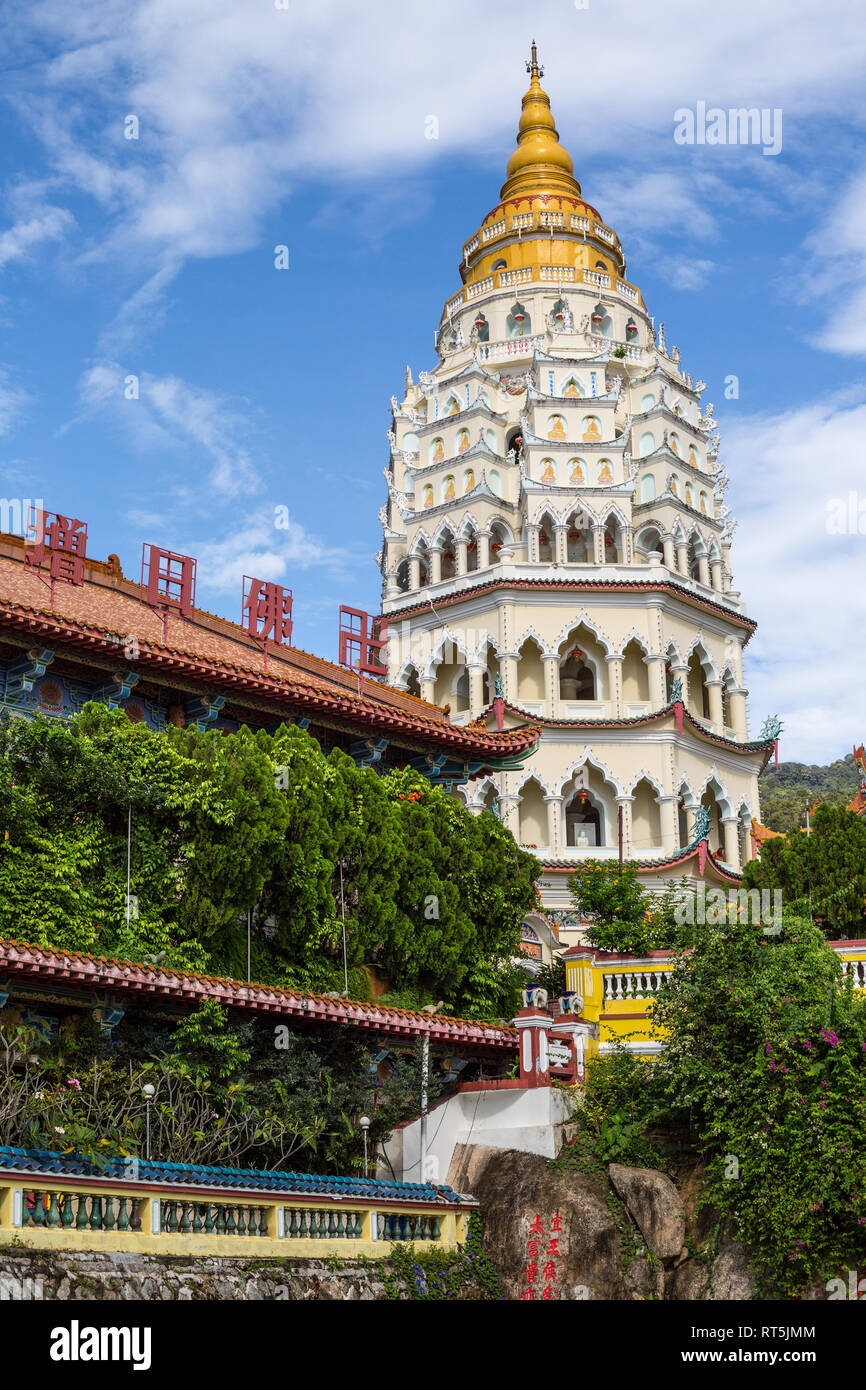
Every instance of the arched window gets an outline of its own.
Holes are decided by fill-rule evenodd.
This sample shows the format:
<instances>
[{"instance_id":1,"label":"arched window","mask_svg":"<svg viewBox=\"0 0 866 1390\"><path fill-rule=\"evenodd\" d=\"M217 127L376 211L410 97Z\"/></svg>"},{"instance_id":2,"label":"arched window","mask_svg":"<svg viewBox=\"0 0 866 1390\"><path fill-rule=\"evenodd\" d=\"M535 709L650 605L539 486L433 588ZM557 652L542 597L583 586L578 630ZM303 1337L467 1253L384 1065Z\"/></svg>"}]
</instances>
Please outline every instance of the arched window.
<instances>
[{"instance_id":1,"label":"arched window","mask_svg":"<svg viewBox=\"0 0 866 1390\"><path fill-rule=\"evenodd\" d=\"M430 463L435 464L444 460L445 456L444 445L444 441L442 437L436 437L431 441L430 450Z\"/></svg>"},{"instance_id":2,"label":"arched window","mask_svg":"<svg viewBox=\"0 0 866 1390\"><path fill-rule=\"evenodd\" d=\"M654 500L656 493L656 487L654 475L650 474L644 474L641 479L640 488L640 500L642 503Z\"/></svg>"},{"instance_id":3,"label":"arched window","mask_svg":"<svg viewBox=\"0 0 866 1390\"><path fill-rule=\"evenodd\" d=\"M540 562L551 563L556 559L555 548L555 523L549 515L544 515L539 524L538 540L539 556Z\"/></svg>"},{"instance_id":4,"label":"arched window","mask_svg":"<svg viewBox=\"0 0 866 1390\"><path fill-rule=\"evenodd\" d=\"M709 515L708 506L708 496L705 491L701 491L700 496L700 510L703 515Z\"/></svg>"},{"instance_id":5,"label":"arched window","mask_svg":"<svg viewBox=\"0 0 866 1390\"><path fill-rule=\"evenodd\" d=\"M605 844L603 806L596 792L586 787L577 790L565 807L566 835L567 845L578 848L589 849Z\"/></svg>"},{"instance_id":6,"label":"arched window","mask_svg":"<svg viewBox=\"0 0 866 1390\"><path fill-rule=\"evenodd\" d=\"M603 458L598 461L598 484L601 486L606 486L613 483L613 471L611 459Z\"/></svg>"},{"instance_id":7,"label":"arched window","mask_svg":"<svg viewBox=\"0 0 866 1390\"><path fill-rule=\"evenodd\" d=\"M464 495L473 490L476 485L475 472L470 468L464 471L463 484L463 489Z\"/></svg>"},{"instance_id":8,"label":"arched window","mask_svg":"<svg viewBox=\"0 0 866 1390\"><path fill-rule=\"evenodd\" d=\"M458 453L466 452L470 446L470 438L468 429L463 428L458 432L457 439L457 449Z\"/></svg>"},{"instance_id":9,"label":"arched window","mask_svg":"<svg viewBox=\"0 0 866 1390\"><path fill-rule=\"evenodd\" d=\"M572 398L581 398L584 394L577 377L571 376L564 382L561 393L563 397Z\"/></svg>"},{"instance_id":10,"label":"arched window","mask_svg":"<svg viewBox=\"0 0 866 1390\"><path fill-rule=\"evenodd\" d=\"M676 432L672 432L669 437L669 446L672 452L678 457L680 457L680 443L679 438Z\"/></svg>"},{"instance_id":11,"label":"arched window","mask_svg":"<svg viewBox=\"0 0 866 1390\"><path fill-rule=\"evenodd\" d=\"M585 462L579 458L573 458L568 461L567 468L567 474L570 484L574 486L585 486L587 475Z\"/></svg>"},{"instance_id":12,"label":"arched window","mask_svg":"<svg viewBox=\"0 0 866 1390\"><path fill-rule=\"evenodd\" d=\"M459 403L456 397L451 395L446 402L444 413L446 417L459 413Z\"/></svg>"},{"instance_id":13,"label":"arched window","mask_svg":"<svg viewBox=\"0 0 866 1390\"><path fill-rule=\"evenodd\" d=\"M690 465L696 468L699 466L697 453L694 446L689 446L688 461Z\"/></svg>"},{"instance_id":14,"label":"arched window","mask_svg":"<svg viewBox=\"0 0 866 1390\"><path fill-rule=\"evenodd\" d=\"M694 500L693 491L691 483L687 481L685 484L684 495L684 500L687 506L694 507Z\"/></svg>"},{"instance_id":15,"label":"arched window","mask_svg":"<svg viewBox=\"0 0 866 1390\"><path fill-rule=\"evenodd\" d=\"M422 502L423 508L427 509L434 506L434 493L432 484L428 483L423 486Z\"/></svg>"},{"instance_id":16,"label":"arched window","mask_svg":"<svg viewBox=\"0 0 866 1390\"><path fill-rule=\"evenodd\" d=\"M636 340L638 333L638 328L633 318L629 318L626 324L626 335L627 341L632 342Z\"/></svg>"},{"instance_id":17,"label":"arched window","mask_svg":"<svg viewBox=\"0 0 866 1390\"><path fill-rule=\"evenodd\" d=\"M411 453L417 453L419 450L419 439L417 433L410 431L403 436L401 443L401 448L405 451Z\"/></svg>"},{"instance_id":18,"label":"arched window","mask_svg":"<svg viewBox=\"0 0 866 1390\"><path fill-rule=\"evenodd\" d=\"M501 476L497 469L492 469L489 475L489 485L491 490L496 496L501 498L502 494Z\"/></svg>"},{"instance_id":19,"label":"arched window","mask_svg":"<svg viewBox=\"0 0 866 1390\"><path fill-rule=\"evenodd\" d=\"M646 413L652 410L656 404L655 399L652 394L645 394L642 399L641 404L641 411Z\"/></svg>"},{"instance_id":20,"label":"arched window","mask_svg":"<svg viewBox=\"0 0 866 1390\"><path fill-rule=\"evenodd\" d=\"M476 314L473 324L474 333L478 342L485 342L489 341L489 325L484 314L479 310Z\"/></svg>"},{"instance_id":21,"label":"arched window","mask_svg":"<svg viewBox=\"0 0 866 1390\"><path fill-rule=\"evenodd\" d=\"M531 319L522 303L516 302L506 319L506 337L511 338L521 338L527 336L531 333Z\"/></svg>"},{"instance_id":22,"label":"arched window","mask_svg":"<svg viewBox=\"0 0 866 1390\"><path fill-rule=\"evenodd\" d=\"M442 479L441 488L441 501L448 502L456 498L455 479L453 474L448 474Z\"/></svg>"},{"instance_id":23,"label":"arched window","mask_svg":"<svg viewBox=\"0 0 866 1390\"><path fill-rule=\"evenodd\" d=\"M592 701L596 699L596 686L595 673L585 660L584 654L579 648L575 648L560 666L560 698L569 701Z\"/></svg>"},{"instance_id":24,"label":"arched window","mask_svg":"<svg viewBox=\"0 0 866 1390\"><path fill-rule=\"evenodd\" d=\"M598 417L590 415L583 418L583 433L582 437L584 441L600 441L602 437L601 432L601 423Z\"/></svg>"},{"instance_id":25,"label":"arched window","mask_svg":"<svg viewBox=\"0 0 866 1390\"><path fill-rule=\"evenodd\" d=\"M595 334L605 337L613 337L613 325L612 320L607 310L603 304L598 303L593 310L591 314L591 319L592 329Z\"/></svg>"},{"instance_id":26,"label":"arched window","mask_svg":"<svg viewBox=\"0 0 866 1390\"><path fill-rule=\"evenodd\" d=\"M545 458L540 461L540 481L545 484L551 485L555 485L557 480L557 474L556 465L553 459L549 458Z\"/></svg>"},{"instance_id":27,"label":"arched window","mask_svg":"<svg viewBox=\"0 0 866 1390\"><path fill-rule=\"evenodd\" d=\"M648 431L641 434L639 450L640 456L646 456L653 452L655 448L655 442L654 435Z\"/></svg>"},{"instance_id":28,"label":"arched window","mask_svg":"<svg viewBox=\"0 0 866 1390\"><path fill-rule=\"evenodd\" d=\"M584 515L579 513L570 518L566 535L567 543L567 562L572 563L593 563L593 534L592 529Z\"/></svg>"},{"instance_id":29,"label":"arched window","mask_svg":"<svg viewBox=\"0 0 866 1390\"><path fill-rule=\"evenodd\" d=\"M495 432L492 428L487 428L484 433L485 444L490 451L494 453L496 452L496 437Z\"/></svg>"}]
</instances>

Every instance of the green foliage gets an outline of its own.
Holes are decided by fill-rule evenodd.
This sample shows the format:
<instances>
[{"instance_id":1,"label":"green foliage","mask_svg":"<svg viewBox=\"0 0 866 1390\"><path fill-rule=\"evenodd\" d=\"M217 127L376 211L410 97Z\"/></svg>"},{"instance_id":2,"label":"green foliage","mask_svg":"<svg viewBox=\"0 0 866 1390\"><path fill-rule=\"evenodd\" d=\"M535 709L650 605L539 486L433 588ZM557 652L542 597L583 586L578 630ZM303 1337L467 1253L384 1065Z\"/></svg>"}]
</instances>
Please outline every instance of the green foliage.
<instances>
[{"instance_id":1,"label":"green foliage","mask_svg":"<svg viewBox=\"0 0 866 1390\"><path fill-rule=\"evenodd\" d=\"M744 884L747 888L780 889L785 903L823 925L828 936L856 938L866 934L866 819L839 807L819 805L812 821L811 834L793 829L786 839L765 840L759 859L748 862L744 871Z\"/></svg>"},{"instance_id":2,"label":"green foliage","mask_svg":"<svg viewBox=\"0 0 866 1390\"><path fill-rule=\"evenodd\" d=\"M839 961L811 922L787 916L778 937L764 935L760 928L730 923L698 928L692 949L680 955L653 1007L653 1025L667 1033L667 1047L653 1064L602 1058L590 1065L588 1086L613 1137L625 1136L627 1153L634 1137L612 1122L620 1114L631 1124L678 1126L693 1137L708 1159L704 1197L724 1217L731 1218L740 1238L751 1250L770 1287L790 1297L821 1285L842 1268L856 1268L866 1250L866 1002L842 979Z\"/></svg>"},{"instance_id":3,"label":"green foliage","mask_svg":"<svg viewBox=\"0 0 866 1390\"><path fill-rule=\"evenodd\" d=\"M664 895L653 899L642 889L636 863L626 862L621 865L607 861L587 860L575 869L567 881L577 908L586 921L586 941L599 949L645 956L649 950L666 948L678 944L681 933L677 930L673 915L675 886L669 885Z\"/></svg>"},{"instance_id":4,"label":"green foliage","mask_svg":"<svg viewBox=\"0 0 866 1390\"><path fill-rule=\"evenodd\" d=\"M485 1301L502 1300L501 1288L494 1264L483 1247L481 1218L476 1212L469 1218L466 1242L455 1250L429 1250L419 1253L413 1244L394 1247L383 1280L388 1298L394 1300L405 1298L415 1301Z\"/></svg>"},{"instance_id":5,"label":"green foliage","mask_svg":"<svg viewBox=\"0 0 866 1390\"><path fill-rule=\"evenodd\" d=\"M844 807L857 793L858 781L853 754L827 765L808 765L792 762L780 762L778 769L771 765L761 774L761 821L769 828L782 833L805 827L806 806L811 807L817 801L836 807Z\"/></svg>"},{"instance_id":6,"label":"green foliage","mask_svg":"<svg viewBox=\"0 0 866 1390\"><path fill-rule=\"evenodd\" d=\"M233 735L170 728L160 734L93 703L68 724L43 718L0 723L0 934L40 944L137 959L157 956L169 967L245 977L248 913L252 913L251 966L253 979L325 991L343 988L342 934L345 915L348 964L357 983L362 966L376 966L396 990L449 1001L457 1012L485 1018L512 1014L520 982L509 961L519 953L519 923L532 898L539 865L489 812L474 818L459 801L407 769L382 778L336 750L326 757L313 738L292 725L272 735L243 729ZM126 921L127 818L131 817L131 890L135 904Z\"/></svg>"}]
</instances>

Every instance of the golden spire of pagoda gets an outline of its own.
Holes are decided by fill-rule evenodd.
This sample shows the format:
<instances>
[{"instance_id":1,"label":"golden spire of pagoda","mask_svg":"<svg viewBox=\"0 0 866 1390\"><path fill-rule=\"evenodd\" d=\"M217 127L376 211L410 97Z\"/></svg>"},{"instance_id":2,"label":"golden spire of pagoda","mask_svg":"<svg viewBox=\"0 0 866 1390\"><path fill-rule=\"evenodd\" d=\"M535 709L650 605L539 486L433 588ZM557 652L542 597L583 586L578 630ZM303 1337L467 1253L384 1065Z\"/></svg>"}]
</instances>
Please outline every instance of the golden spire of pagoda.
<instances>
[{"instance_id":1,"label":"golden spire of pagoda","mask_svg":"<svg viewBox=\"0 0 866 1390\"><path fill-rule=\"evenodd\" d=\"M522 100L522 111L518 131L518 145L507 164L507 179L500 194L502 201L516 194L552 191L580 196L580 186L574 175L574 167L570 155L559 143L548 96L539 83L544 70L538 65L536 45L533 40L531 48L531 59L526 65L531 80L529 88Z\"/></svg>"}]
</instances>

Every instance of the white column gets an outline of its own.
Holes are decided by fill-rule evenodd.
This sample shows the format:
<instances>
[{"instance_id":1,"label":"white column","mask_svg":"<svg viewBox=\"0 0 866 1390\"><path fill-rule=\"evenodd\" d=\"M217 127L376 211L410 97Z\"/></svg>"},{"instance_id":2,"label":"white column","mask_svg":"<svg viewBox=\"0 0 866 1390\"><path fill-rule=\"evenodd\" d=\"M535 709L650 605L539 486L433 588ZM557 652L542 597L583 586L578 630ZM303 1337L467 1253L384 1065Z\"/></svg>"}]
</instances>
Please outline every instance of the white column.
<instances>
[{"instance_id":1,"label":"white column","mask_svg":"<svg viewBox=\"0 0 866 1390\"><path fill-rule=\"evenodd\" d=\"M680 679L682 687L682 700L684 704L691 708L689 704L689 691L688 668L688 664L675 664L671 663L671 669L672 677Z\"/></svg>"},{"instance_id":2,"label":"white column","mask_svg":"<svg viewBox=\"0 0 866 1390\"><path fill-rule=\"evenodd\" d=\"M728 591L730 587L731 572L730 565L731 540L722 540L723 564L723 581L722 588L724 592Z\"/></svg>"},{"instance_id":3,"label":"white column","mask_svg":"<svg viewBox=\"0 0 866 1390\"><path fill-rule=\"evenodd\" d=\"M624 529L623 536L623 541L624 563L630 566L633 562L634 545L633 547L634 529L632 526L628 526Z\"/></svg>"},{"instance_id":4,"label":"white column","mask_svg":"<svg viewBox=\"0 0 866 1390\"><path fill-rule=\"evenodd\" d=\"M627 795L615 798L617 807L622 809L623 860L627 860L632 857L632 810L633 796ZM613 828L613 844L618 845L618 824L619 816Z\"/></svg>"},{"instance_id":5,"label":"white column","mask_svg":"<svg viewBox=\"0 0 866 1390\"><path fill-rule=\"evenodd\" d=\"M731 725L735 734L742 739L747 739L747 714L746 699L748 691L742 688L734 688L729 691L729 709Z\"/></svg>"},{"instance_id":6,"label":"white column","mask_svg":"<svg viewBox=\"0 0 866 1390\"><path fill-rule=\"evenodd\" d=\"M666 658L663 653L647 655L645 659L649 674L650 700L653 709L662 709L667 703L665 673Z\"/></svg>"},{"instance_id":7,"label":"white column","mask_svg":"<svg viewBox=\"0 0 866 1390\"><path fill-rule=\"evenodd\" d=\"M429 703L434 703L435 679L424 679L420 681L421 698Z\"/></svg>"},{"instance_id":8,"label":"white column","mask_svg":"<svg viewBox=\"0 0 866 1390\"><path fill-rule=\"evenodd\" d=\"M470 709L473 717L478 715L484 707L483 682L486 666L478 664L469 665L470 701Z\"/></svg>"},{"instance_id":9,"label":"white column","mask_svg":"<svg viewBox=\"0 0 866 1390\"><path fill-rule=\"evenodd\" d=\"M518 809L520 798L517 794L500 794L499 799L501 821L511 833L515 840L519 841Z\"/></svg>"},{"instance_id":10,"label":"white column","mask_svg":"<svg viewBox=\"0 0 866 1390\"><path fill-rule=\"evenodd\" d=\"M680 542L676 542L676 570L683 576L688 576L688 547L686 543Z\"/></svg>"},{"instance_id":11,"label":"white column","mask_svg":"<svg viewBox=\"0 0 866 1390\"><path fill-rule=\"evenodd\" d=\"M420 558L417 554L409 557L409 589L416 592L420 587Z\"/></svg>"},{"instance_id":12,"label":"white column","mask_svg":"<svg viewBox=\"0 0 866 1390\"><path fill-rule=\"evenodd\" d=\"M666 855L673 855L679 849L678 820L678 804L679 798L677 794L661 796L657 798L660 810L663 849Z\"/></svg>"},{"instance_id":13,"label":"white column","mask_svg":"<svg viewBox=\"0 0 866 1390\"><path fill-rule=\"evenodd\" d=\"M544 653L541 658L545 666L546 712L550 717L556 717L559 698L559 684L558 680L559 666L559 657L557 653Z\"/></svg>"},{"instance_id":14,"label":"white column","mask_svg":"<svg viewBox=\"0 0 866 1390\"><path fill-rule=\"evenodd\" d=\"M440 582L442 577L442 548L438 546L430 547L430 581L434 584Z\"/></svg>"},{"instance_id":15,"label":"white column","mask_svg":"<svg viewBox=\"0 0 866 1390\"><path fill-rule=\"evenodd\" d=\"M516 704L518 697L518 654L511 652L505 652L500 654L499 660L500 672L502 679L504 698L512 704Z\"/></svg>"},{"instance_id":16,"label":"white column","mask_svg":"<svg viewBox=\"0 0 866 1390\"><path fill-rule=\"evenodd\" d=\"M490 539L491 533L488 531L479 531L477 534L478 556L478 569L487 569L490 565Z\"/></svg>"},{"instance_id":17,"label":"white column","mask_svg":"<svg viewBox=\"0 0 866 1390\"><path fill-rule=\"evenodd\" d=\"M709 562L707 554L704 552L698 556L698 581L706 587L710 587L710 581Z\"/></svg>"},{"instance_id":18,"label":"white column","mask_svg":"<svg viewBox=\"0 0 866 1390\"><path fill-rule=\"evenodd\" d=\"M458 577L467 574L467 555L468 541L464 536L456 540L456 568Z\"/></svg>"},{"instance_id":19,"label":"white column","mask_svg":"<svg viewBox=\"0 0 866 1390\"><path fill-rule=\"evenodd\" d=\"M560 848L559 836L560 832L559 828L562 823L562 806L564 797L554 794L549 794L544 797L547 808L548 834L547 848L553 853Z\"/></svg>"},{"instance_id":20,"label":"white column","mask_svg":"<svg viewBox=\"0 0 866 1390\"><path fill-rule=\"evenodd\" d=\"M556 535L555 540L555 551L557 563L563 566L567 561L567 533L568 527L564 524L557 524L555 528Z\"/></svg>"},{"instance_id":21,"label":"white column","mask_svg":"<svg viewBox=\"0 0 866 1390\"><path fill-rule=\"evenodd\" d=\"M537 524L532 523L528 523L527 528L527 537L528 563L534 564L539 562L539 528Z\"/></svg>"},{"instance_id":22,"label":"white column","mask_svg":"<svg viewBox=\"0 0 866 1390\"><path fill-rule=\"evenodd\" d=\"M662 535L664 565L669 571L673 571L677 568L675 550L673 537L670 533Z\"/></svg>"},{"instance_id":23,"label":"white column","mask_svg":"<svg viewBox=\"0 0 866 1390\"><path fill-rule=\"evenodd\" d=\"M599 565L604 564L604 531L601 526L593 525L593 544L594 564Z\"/></svg>"},{"instance_id":24,"label":"white column","mask_svg":"<svg viewBox=\"0 0 866 1390\"><path fill-rule=\"evenodd\" d=\"M608 698L613 710L613 717L618 718L622 716L623 710L622 685L622 671L624 658L623 654L612 654L604 656L608 667Z\"/></svg>"},{"instance_id":25,"label":"white column","mask_svg":"<svg viewBox=\"0 0 866 1390\"><path fill-rule=\"evenodd\" d=\"M721 731L724 726L722 692L722 681L718 679L706 680L708 692L710 716L710 722Z\"/></svg>"},{"instance_id":26,"label":"white column","mask_svg":"<svg viewBox=\"0 0 866 1390\"><path fill-rule=\"evenodd\" d=\"M723 592L723 569L721 560L715 559L710 562L710 575L711 587L718 592Z\"/></svg>"},{"instance_id":27,"label":"white column","mask_svg":"<svg viewBox=\"0 0 866 1390\"><path fill-rule=\"evenodd\" d=\"M722 821L723 837L725 860L732 868L740 869L738 822L738 817L724 817Z\"/></svg>"}]
</instances>

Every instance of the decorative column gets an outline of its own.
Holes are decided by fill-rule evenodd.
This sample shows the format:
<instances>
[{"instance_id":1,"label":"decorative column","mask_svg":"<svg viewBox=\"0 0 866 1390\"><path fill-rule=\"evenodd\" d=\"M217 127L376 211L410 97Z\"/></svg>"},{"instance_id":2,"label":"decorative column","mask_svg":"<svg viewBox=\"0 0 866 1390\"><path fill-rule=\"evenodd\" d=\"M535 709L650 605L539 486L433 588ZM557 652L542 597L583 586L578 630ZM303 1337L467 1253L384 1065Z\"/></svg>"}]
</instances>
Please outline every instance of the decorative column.
<instances>
[{"instance_id":1,"label":"decorative column","mask_svg":"<svg viewBox=\"0 0 866 1390\"><path fill-rule=\"evenodd\" d=\"M672 677L680 679L682 687L682 699L683 705L693 713L690 702L689 678L689 670L687 664L677 663L678 664L671 663L671 669Z\"/></svg>"},{"instance_id":2,"label":"decorative column","mask_svg":"<svg viewBox=\"0 0 866 1390\"><path fill-rule=\"evenodd\" d=\"M541 659L545 666L546 712L550 717L556 717L559 698L559 685L558 681L559 665L559 657L557 653L543 653Z\"/></svg>"},{"instance_id":3,"label":"decorative column","mask_svg":"<svg viewBox=\"0 0 866 1390\"><path fill-rule=\"evenodd\" d=\"M567 524L563 524L557 523L555 529L556 534L555 547L556 560L558 564L563 565L567 563L567 532L568 528Z\"/></svg>"},{"instance_id":4,"label":"decorative column","mask_svg":"<svg viewBox=\"0 0 866 1390\"><path fill-rule=\"evenodd\" d=\"M409 556L409 589L416 592L420 587L420 557L416 555Z\"/></svg>"},{"instance_id":5,"label":"decorative column","mask_svg":"<svg viewBox=\"0 0 866 1390\"><path fill-rule=\"evenodd\" d=\"M724 728L724 722L722 692L722 679L707 679L706 684L708 690L710 721L720 731Z\"/></svg>"},{"instance_id":6,"label":"decorative column","mask_svg":"<svg viewBox=\"0 0 866 1390\"><path fill-rule=\"evenodd\" d=\"M730 558L732 539L729 537L722 540L723 565L723 580L722 591L726 592L730 589L731 573Z\"/></svg>"},{"instance_id":7,"label":"decorative column","mask_svg":"<svg viewBox=\"0 0 866 1390\"><path fill-rule=\"evenodd\" d=\"M726 863L739 871L740 865L739 840L739 822L737 816L722 818L723 839L725 859Z\"/></svg>"},{"instance_id":8,"label":"decorative column","mask_svg":"<svg viewBox=\"0 0 866 1390\"><path fill-rule=\"evenodd\" d=\"M665 675L666 656L662 653L649 654L644 658L648 668L651 706L655 710L663 708L667 705L667 697Z\"/></svg>"},{"instance_id":9,"label":"decorative column","mask_svg":"<svg viewBox=\"0 0 866 1390\"><path fill-rule=\"evenodd\" d=\"M483 683L486 666L479 664L473 664L468 667L470 688L470 709L473 717L477 716L481 711L484 705Z\"/></svg>"},{"instance_id":10,"label":"decorative column","mask_svg":"<svg viewBox=\"0 0 866 1390\"><path fill-rule=\"evenodd\" d=\"M676 570L677 566L673 534L667 533L661 536L663 548L663 559L665 567L670 571Z\"/></svg>"},{"instance_id":11,"label":"decorative column","mask_svg":"<svg viewBox=\"0 0 866 1390\"><path fill-rule=\"evenodd\" d=\"M616 806L622 810L622 829L623 859L628 861L632 856L632 806L634 798L630 795L616 797ZM618 846L619 836L619 816L617 816L617 823L614 827L614 834L613 843Z\"/></svg>"},{"instance_id":12,"label":"decorative column","mask_svg":"<svg viewBox=\"0 0 866 1390\"><path fill-rule=\"evenodd\" d=\"M491 533L487 530L477 532L478 560L478 569L487 569L490 565L490 541Z\"/></svg>"},{"instance_id":13,"label":"decorative column","mask_svg":"<svg viewBox=\"0 0 866 1390\"><path fill-rule=\"evenodd\" d=\"M687 543L678 541L676 544L676 570L683 576L688 576L688 548Z\"/></svg>"},{"instance_id":14,"label":"decorative column","mask_svg":"<svg viewBox=\"0 0 866 1390\"><path fill-rule=\"evenodd\" d=\"M461 537L456 539L456 570L458 576L464 576L467 572L467 559L468 541L466 537Z\"/></svg>"},{"instance_id":15,"label":"decorative column","mask_svg":"<svg viewBox=\"0 0 866 1390\"><path fill-rule=\"evenodd\" d=\"M501 823L511 832L515 840L519 842L518 809L520 801L519 795L502 793L499 797Z\"/></svg>"},{"instance_id":16,"label":"decorative column","mask_svg":"<svg viewBox=\"0 0 866 1390\"><path fill-rule=\"evenodd\" d=\"M729 691L729 711L732 728L736 736L744 740L748 737L746 698L749 692L743 688L734 688Z\"/></svg>"},{"instance_id":17,"label":"decorative column","mask_svg":"<svg viewBox=\"0 0 866 1390\"><path fill-rule=\"evenodd\" d=\"M598 525L593 525L593 542L594 564L599 565L604 565L604 530L602 526Z\"/></svg>"},{"instance_id":18,"label":"decorative column","mask_svg":"<svg viewBox=\"0 0 866 1390\"><path fill-rule=\"evenodd\" d=\"M539 563L539 526L534 523L527 523L527 555L528 563L533 564Z\"/></svg>"},{"instance_id":19,"label":"decorative column","mask_svg":"<svg viewBox=\"0 0 866 1390\"><path fill-rule=\"evenodd\" d=\"M634 530L633 526L630 525L624 528L623 537L624 564L631 565L633 561L634 546L633 548Z\"/></svg>"},{"instance_id":20,"label":"decorative column","mask_svg":"<svg viewBox=\"0 0 866 1390\"><path fill-rule=\"evenodd\" d=\"M660 796L656 798L660 811L663 850L666 856L672 856L679 848L678 813L678 794Z\"/></svg>"},{"instance_id":21,"label":"decorative column","mask_svg":"<svg viewBox=\"0 0 866 1390\"><path fill-rule=\"evenodd\" d=\"M435 703L434 699L435 685L435 679L426 678L420 681L421 698L429 703Z\"/></svg>"},{"instance_id":22,"label":"decorative column","mask_svg":"<svg viewBox=\"0 0 866 1390\"><path fill-rule=\"evenodd\" d=\"M698 557L698 582L706 587L710 587L710 576L708 555L703 551Z\"/></svg>"},{"instance_id":23,"label":"decorative column","mask_svg":"<svg viewBox=\"0 0 866 1390\"><path fill-rule=\"evenodd\" d=\"M710 563L710 577L711 587L717 592L723 592L723 568L721 560L714 558Z\"/></svg>"},{"instance_id":24,"label":"decorative column","mask_svg":"<svg viewBox=\"0 0 866 1390\"><path fill-rule=\"evenodd\" d=\"M438 546L430 547L430 575L431 583L435 584L440 582L442 577L442 547Z\"/></svg>"},{"instance_id":25,"label":"decorative column","mask_svg":"<svg viewBox=\"0 0 866 1390\"><path fill-rule=\"evenodd\" d=\"M555 794L549 794L544 797L547 808L548 834L548 848L552 854L560 848L559 839L559 827L562 823L562 809L564 796Z\"/></svg>"},{"instance_id":26,"label":"decorative column","mask_svg":"<svg viewBox=\"0 0 866 1390\"><path fill-rule=\"evenodd\" d=\"M618 718L622 717L623 709L622 686L622 673L624 658L624 654L609 654L604 657L608 667L608 699L613 708L613 717Z\"/></svg>"},{"instance_id":27,"label":"decorative column","mask_svg":"<svg viewBox=\"0 0 866 1390\"><path fill-rule=\"evenodd\" d=\"M512 704L518 703L518 654L513 652L504 652L499 654L499 663L505 699Z\"/></svg>"},{"instance_id":28,"label":"decorative column","mask_svg":"<svg viewBox=\"0 0 866 1390\"><path fill-rule=\"evenodd\" d=\"M520 1079L523 1086L534 1088L550 1085L547 1029L552 1025L553 1018L546 1010L547 992L540 988L530 988L523 992L524 1006L512 1021L519 1034Z\"/></svg>"}]
</instances>

